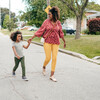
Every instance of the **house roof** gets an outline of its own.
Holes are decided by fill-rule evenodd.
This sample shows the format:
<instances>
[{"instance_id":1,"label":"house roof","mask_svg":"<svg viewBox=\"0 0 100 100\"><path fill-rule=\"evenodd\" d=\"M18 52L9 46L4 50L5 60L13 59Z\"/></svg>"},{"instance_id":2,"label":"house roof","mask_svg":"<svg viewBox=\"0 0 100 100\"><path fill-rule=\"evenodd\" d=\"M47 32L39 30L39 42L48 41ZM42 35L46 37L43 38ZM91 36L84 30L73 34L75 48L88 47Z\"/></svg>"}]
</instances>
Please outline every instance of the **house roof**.
<instances>
[{"instance_id":1,"label":"house roof","mask_svg":"<svg viewBox=\"0 0 100 100\"><path fill-rule=\"evenodd\" d=\"M86 8L85 12L94 13L99 13L99 11L91 10L87 10Z\"/></svg>"},{"instance_id":2,"label":"house roof","mask_svg":"<svg viewBox=\"0 0 100 100\"><path fill-rule=\"evenodd\" d=\"M90 15L87 16L87 18L91 17L95 17L100 16L100 12L98 12L98 13Z\"/></svg>"}]
</instances>

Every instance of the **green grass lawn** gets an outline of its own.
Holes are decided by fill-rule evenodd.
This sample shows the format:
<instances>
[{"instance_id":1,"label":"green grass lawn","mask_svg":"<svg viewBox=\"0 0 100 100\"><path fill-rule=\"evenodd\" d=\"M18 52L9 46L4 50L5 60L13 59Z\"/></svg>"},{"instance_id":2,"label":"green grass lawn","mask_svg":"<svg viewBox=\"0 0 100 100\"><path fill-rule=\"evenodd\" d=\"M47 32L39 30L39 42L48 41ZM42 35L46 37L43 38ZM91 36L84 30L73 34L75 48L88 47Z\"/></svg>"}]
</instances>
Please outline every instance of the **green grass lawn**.
<instances>
[{"instance_id":1,"label":"green grass lawn","mask_svg":"<svg viewBox=\"0 0 100 100\"><path fill-rule=\"evenodd\" d=\"M22 30L19 31L21 31L23 35L33 35L35 31ZM11 32L10 32L6 29L1 29L3 30L0 30L3 34L8 35L9 35L13 32L18 30L15 29Z\"/></svg>"},{"instance_id":2,"label":"green grass lawn","mask_svg":"<svg viewBox=\"0 0 100 100\"><path fill-rule=\"evenodd\" d=\"M96 56L100 56L100 35L87 35L81 36L81 38L77 40L74 39L74 36L70 35L66 35L68 36L65 36L66 44L66 48L64 49L68 50L83 54L90 58L92 58ZM34 31L22 30L21 33L22 31L23 35L32 35L34 34ZM6 35L10 35L12 33L6 30L5 30L0 31ZM40 42L40 38L36 37L36 38L32 40L35 41ZM60 40L61 41L60 48L63 48L63 42L64 41ZM27 39L31 37L29 36L28 37L24 37L24 39Z\"/></svg>"},{"instance_id":3,"label":"green grass lawn","mask_svg":"<svg viewBox=\"0 0 100 100\"><path fill-rule=\"evenodd\" d=\"M67 44L66 48L64 49L68 50L83 54L90 58L92 58L96 56L99 56L100 54L100 35L88 35L86 36L81 36L81 38L77 40L74 39L74 36L67 36L65 37ZM60 48L63 48L63 44L61 40L61 43Z\"/></svg>"}]
</instances>

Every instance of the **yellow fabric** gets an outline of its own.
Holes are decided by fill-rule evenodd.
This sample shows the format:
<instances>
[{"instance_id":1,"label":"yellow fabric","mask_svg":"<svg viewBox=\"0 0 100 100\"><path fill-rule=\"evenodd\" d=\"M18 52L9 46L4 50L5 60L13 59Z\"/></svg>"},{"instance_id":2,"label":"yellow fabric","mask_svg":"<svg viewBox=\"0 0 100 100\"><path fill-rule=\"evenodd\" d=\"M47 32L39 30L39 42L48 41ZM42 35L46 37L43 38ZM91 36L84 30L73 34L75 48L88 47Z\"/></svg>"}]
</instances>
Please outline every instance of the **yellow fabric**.
<instances>
[{"instance_id":1,"label":"yellow fabric","mask_svg":"<svg viewBox=\"0 0 100 100\"><path fill-rule=\"evenodd\" d=\"M46 66L49 62L51 58L51 54L52 54L52 58L51 71L55 71L56 64L57 58L58 48L59 50L59 45L55 44L44 43L44 49L46 58L45 59L43 67L44 65L46 68Z\"/></svg>"}]
</instances>

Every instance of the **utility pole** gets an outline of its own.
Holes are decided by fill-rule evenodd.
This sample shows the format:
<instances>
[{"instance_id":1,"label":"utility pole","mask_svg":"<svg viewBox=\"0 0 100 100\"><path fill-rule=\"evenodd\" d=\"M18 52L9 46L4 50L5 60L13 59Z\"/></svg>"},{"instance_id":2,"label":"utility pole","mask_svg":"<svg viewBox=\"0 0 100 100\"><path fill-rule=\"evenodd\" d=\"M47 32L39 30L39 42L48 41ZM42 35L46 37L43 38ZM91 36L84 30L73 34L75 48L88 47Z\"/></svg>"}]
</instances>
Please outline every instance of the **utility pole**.
<instances>
[{"instance_id":1,"label":"utility pole","mask_svg":"<svg viewBox=\"0 0 100 100\"><path fill-rule=\"evenodd\" d=\"M11 1L9 0L9 21L11 18Z\"/></svg>"},{"instance_id":2,"label":"utility pole","mask_svg":"<svg viewBox=\"0 0 100 100\"><path fill-rule=\"evenodd\" d=\"M51 5L50 4L50 0L47 0L47 6Z\"/></svg>"},{"instance_id":3,"label":"utility pole","mask_svg":"<svg viewBox=\"0 0 100 100\"><path fill-rule=\"evenodd\" d=\"M47 8L50 4L50 0L47 0ZM47 19L49 17L47 13Z\"/></svg>"},{"instance_id":4,"label":"utility pole","mask_svg":"<svg viewBox=\"0 0 100 100\"><path fill-rule=\"evenodd\" d=\"M0 7L0 31L1 29L1 5Z\"/></svg>"}]
</instances>

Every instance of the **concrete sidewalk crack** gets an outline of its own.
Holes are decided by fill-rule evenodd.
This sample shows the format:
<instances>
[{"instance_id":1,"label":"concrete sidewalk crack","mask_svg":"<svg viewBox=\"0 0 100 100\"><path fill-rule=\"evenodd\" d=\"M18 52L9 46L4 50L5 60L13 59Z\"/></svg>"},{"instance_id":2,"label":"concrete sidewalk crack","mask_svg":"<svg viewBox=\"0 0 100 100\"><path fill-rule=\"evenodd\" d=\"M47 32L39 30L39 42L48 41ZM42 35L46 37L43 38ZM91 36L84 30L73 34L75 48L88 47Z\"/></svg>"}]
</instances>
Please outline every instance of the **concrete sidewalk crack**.
<instances>
[{"instance_id":1,"label":"concrete sidewalk crack","mask_svg":"<svg viewBox=\"0 0 100 100\"><path fill-rule=\"evenodd\" d=\"M12 81L11 80L10 78L9 80L13 88L13 91L17 94L24 100L26 99L24 98L23 95L20 94L16 89Z\"/></svg>"}]
</instances>

